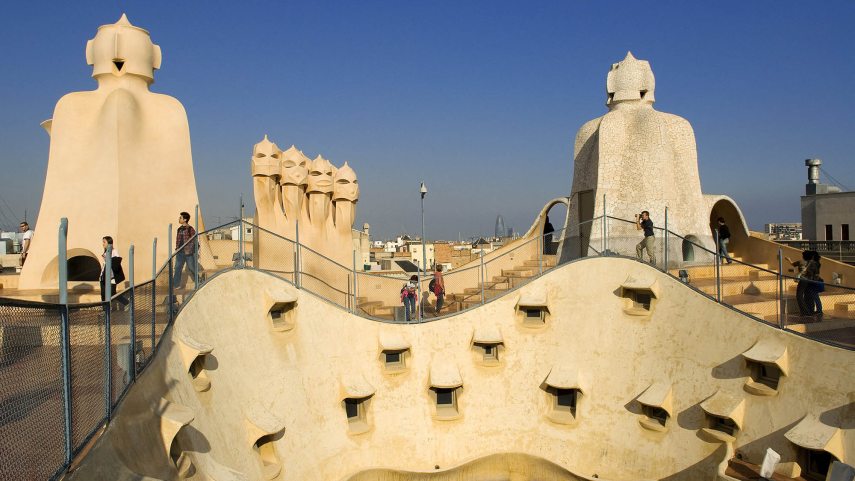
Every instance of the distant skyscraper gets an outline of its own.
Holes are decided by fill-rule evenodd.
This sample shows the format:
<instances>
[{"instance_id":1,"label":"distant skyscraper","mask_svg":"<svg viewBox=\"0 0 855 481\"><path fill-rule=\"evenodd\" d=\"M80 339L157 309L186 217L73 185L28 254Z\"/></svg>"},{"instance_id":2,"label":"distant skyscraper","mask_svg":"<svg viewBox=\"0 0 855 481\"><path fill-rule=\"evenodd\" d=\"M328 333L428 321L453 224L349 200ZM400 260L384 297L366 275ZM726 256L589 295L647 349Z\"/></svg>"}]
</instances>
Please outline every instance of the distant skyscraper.
<instances>
[{"instance_id":1,"label":"distant skyscraper","mask_svg":"<svg viewBox=\"0 0 855 481\"><path fill-rule=\"evenodd\" d=\"M498 215L496 220L495 227L495 237L501 237L505 236L506 231L502 215Z\"/></svg>"}]
</instances>

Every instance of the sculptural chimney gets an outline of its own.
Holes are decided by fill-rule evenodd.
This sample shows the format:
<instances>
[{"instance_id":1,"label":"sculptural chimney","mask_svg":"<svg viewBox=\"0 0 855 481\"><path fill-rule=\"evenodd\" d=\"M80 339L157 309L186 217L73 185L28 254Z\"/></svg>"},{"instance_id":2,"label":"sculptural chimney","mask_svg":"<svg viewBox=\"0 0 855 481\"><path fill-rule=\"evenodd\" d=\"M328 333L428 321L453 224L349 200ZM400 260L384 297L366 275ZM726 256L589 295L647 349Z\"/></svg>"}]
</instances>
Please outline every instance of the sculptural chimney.
<instances>
[{"instance_id":1,"label":"sculptural chimney","mask_svg":"<svg viewBox=\"0 0 855 481\"><path fill-rule=\"evenodd\" d=\"M669 229L706 247L712 248L708 203L701 191L694 133L689 122L678 116L655 110L655 78L648 62L636 59L630 52L623 60L612 65L606 78L606 105L609 111L605 115L585 123L579 130L575 139L573 177L570 203L568 210L569 242L562 246L562 259L594 254L602 248L603 222L589 222L580 227L580 223L604 215L631 220L644 209L648 211L657 228L664 227L665 207L669 209ZM640 238L633 223L609 220L607 236L611 247L622 252L634 252L633 246ZM674 260L678 257L679 243L673 242Z\"/></svg>"},{"instance_id":2,"label":"sculptural chimney","mask_svg":"<svg viewBox=\"0 0 855 481\"><path fill-rule=\"evenodd\" d=\"M20 288L56 287L57 278L57 250L55 233L61 217L69 219L68 250L70 280L98 281L103 236L111 235L121 256L126 258L129 245L135 244L137 266L151 266L151 242L156 236L160 240L155 261L159 266L166 260L170 249L166 244L168 223L177 224L178 214L184 210L193 214L198 201L192 161L188 120L183 106L174 98L149 91L157 70L161 67L161 48L152 42L149 32L132 24L124 14L116 23L101 26L93 39L86 43L85 57L98 84L96 90L66 94L56 105L53 118L43 124L50 135L50 150L43 195L37 223L38 232L34 239L20 278ZM151 270L137 267L138 282L151 277Z\"/></svg>"}]
</instances>

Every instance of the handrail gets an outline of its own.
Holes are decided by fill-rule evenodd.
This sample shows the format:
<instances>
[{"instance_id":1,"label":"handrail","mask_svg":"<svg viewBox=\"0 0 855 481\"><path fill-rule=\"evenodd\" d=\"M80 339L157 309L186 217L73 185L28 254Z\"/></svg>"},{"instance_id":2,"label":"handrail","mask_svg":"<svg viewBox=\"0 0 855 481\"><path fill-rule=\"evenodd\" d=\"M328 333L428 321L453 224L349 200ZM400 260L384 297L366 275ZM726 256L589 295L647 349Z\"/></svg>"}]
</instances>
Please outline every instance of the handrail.
<instances>
[{"instance_id":1,"label":"handrail","mask_svg":"<svg viewBox=\"0 0 855 481\"><path fill-rule=\"evenodd\" d=\"M111 307L119 304L131 289L118 292L105 302L68 302L64 304L0 297L0 308L10 307L16 310L31 310L44 325L79 323L84 315L85 324L105 325L108 316L115 316L111 325L115 327L126 326L133 332L133 346L122 348L124 341L116 335L111 345L101 345L105 352L104 396L110 406L104 418L94 420L95 426L81 425L75 432L90 433L81 439L73 439L73 453L78 453L88 440L107 419L110 413L127 394L128 390L158 351L178 312L198 289L222 273L239 269L257 270L279 278L326 302L364 318L380 322L395 322L368 313L360 308L356 292L359 278L383 279L395 282L406 279L380 274L356 270L355 266L347 267L309 247L241 219L197 233L168 257L161 268L155 272L153 278L140 283L133 282L133 296L140 301L131 303L132 314L125 319L119 314L110 314ZM245 224L254 227L258 236L264 232L283 242L294 250L294 271L265 268L255 259L254 266L226 264L200 281L192 291L186 293L181 305L175 306L176 286L156 280L166 273L170 273L175 258L189 242L197 242L207 235L236 225L242 232ZM552 265L544 265L542 253L547 235L560 244L569 238L570 225L549 234L542 234L523 240L487 260L443 273L447 290L455 279L464 278L464 283L454 286L460 296L459 311L424 320L428 322L471 310L515 292L528 283L545 275L564 263L583 261L585 256L571 260L566 256ZM787 300L793 298L782 289L786 282L797 281L809 287L820 285L814 281L794 277L782 272L733 259L733 262L760 273L780 286L757 299L762 302L773 301L781 307L773 313L778 320L778 325L755 313L741 310L735 305L728 304L729 296L717 300L698 285L683 281L688 288L756 321L772 327L788 329ZM497 295L487 300L486 289L493 291L498 282L488 278L486 268L517 254L520 250L533 247L539 250L536 256L538 266L530 277L519 277L519 282L511 283ZM601 252L592 245L587 246L595 256L631 257L612 250L608 229L608 219L626 223L631 221L610 216L601 217L575 224L577 230L589 223L597 227L597 219L604 219L602 237L607 250ZM719 254L693 240L673 232L669 229L655 228L659 234L680 239L704 255L717 259ZM855 303L855 287L826 284L826 297L837 296L826 302L840 298ZM295 281L279 275L292 273L315 280L329 290L337 300L314 290L309 286L297 285ZM301 252L306 252L322 261L326 272L306 271L301 260ZM789 329L792 333L819 342L849 350L855 350L855 346ZM680 279L673 271L682 269L685 264L678 264L677 270L663 264L661 270L669 277ZM347 290L334 286L330 281L348 275ZM68 461L57 469L47 466L52 472L51 479L57 479L68 466ZM134 369L134 375L124 378L116 377L124 369ZM63 348L77 349L64 337L61 341ZM71 412L76 412L74 402L90 402L85 399L71 399ZM722 269L716 269L716 284L720 288ZM467 288L474 287L479 284L478 293L465 294ZM86 359L72 354L71 363L79 363ZM749 282L760 282L761 277L748 275ZM64 320L59 314L64 308L71 315ZM430 282L432 275L426 275L420 288ZM148 346L148 352L141 352L142 346ZM354 284L350 283L350 275L355 275ZM111 360L116 356L116 362L106 362L107 357ZM65 422L69 422L70 414L65 414ZM686 269L694 266L690 263L685 263ZM70 367L63 366L66 375ZM129 357L121 359L120 353ZM111 383L117 389L110 389Z\"/></svg>"}]
</instances>

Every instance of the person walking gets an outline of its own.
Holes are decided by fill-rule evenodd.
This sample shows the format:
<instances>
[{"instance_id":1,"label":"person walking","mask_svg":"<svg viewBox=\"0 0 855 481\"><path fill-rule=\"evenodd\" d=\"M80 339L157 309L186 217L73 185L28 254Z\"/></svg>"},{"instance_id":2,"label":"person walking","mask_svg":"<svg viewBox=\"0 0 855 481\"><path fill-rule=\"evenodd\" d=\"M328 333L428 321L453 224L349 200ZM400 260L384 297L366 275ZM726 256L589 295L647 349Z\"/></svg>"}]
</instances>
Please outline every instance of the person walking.
<instances>
[{"instance_id":1,"label":"person walking","mask_svg":"<svg viewBox=\"0 0 855 481\"><path fill-rule=\"evenodd\" d=\"M176 251L174 272L173 277L173 288L177 288L181 286L182 272L185 265L191 279L195 281L197 266L195 255L196 251L195 241L193 239L196 234L195 229L189 225L190 214L186 212L181 212L179 216L179 226L177 230L175 247Z\"/></svg>"},{"instance_id":2,"label":"person walking","mask_svg":"<svg viewBox=\"0 0 855 481\"><path fill-rule=\"evenodd\" d=\"M636 250L637 258L639 261L643 260L642 252L646 249L649 260L652 265L656 266L655 246L656 248L654 234L653 223L649 216L649 212L645 210L640 215L636 214L635 216L636 230L643 230L644 234L643 240L636 245Z\"/></svg>"},{"instance_id":3,"label":"person walking","mask_svg":"<svg viewBox=\"0 0 855 481\"><path fill-rule=\"evenodd\" d=\"M732 260L728 253L728 245L731 235L728 226L727 226L723 217L718 217L718 252L721 259L726 259L727 264L732 264Z\"/></svg>"},{"instance_id":4,"label":"person walking","mask_svg":"<svg viewBox=\"0 0 855 481\"><path fill-rule=\"evenodd\" d=\"M102 239L103 252L102 254L103 264L99 280L101 291L101 302L108 302L111 300L106 297L106 285L107 247L111 246L111 272L110 276L111 292L115 295L117 290L117 286L126 280L125 275L121 264L122 258L114 246L114 242L112 236L104 236ZM120 309L124 310L130 302L123 296L117 296L116 300L120 303ZM109 309L106 304L104 310Z\"/></svg>"},{"instance_id":5,"label":"person walking","mask_svg":"<svg viewBox=\"0 0 855 481\"><path fill-rule=\"evenodd\" d=\"M549 255L553 254L552 250L553 244L554 227L551 223L548 216L546 216L545 222L543 230L543 252L545 255Z\"/></svg>"},{"instance_id":6,"label":"person walking","mask_svg":"<svg viewBox=\"0 0 855 481\"><path fill-rule=\"evenodd\" d=\"M19 228L22 234L21 252L20 259L20 263L22 268L27 258L28 253L34 233L30 228L28 223L24 221L20 223Z\"/></svg>"},{"instance_id":7,"label":"person walking","mask_svg":"<svg viewBox=\"0 0 855 481\"><path fill-rule=\"evenodd\" d=\"M809 251L809 257L802 278L807 279L805 296L809 315L815 315L819 321L823 316L823 308L819 293L825 291L824 281L820 275L821 265L820 261L821 257L817 251Z\"/></svg>"},{"instance_id":8,"label":"person walking","mask_svg":"<svg viewBox=\"0 0 855 481\"><path fill-rule=\"evenodd\" d=\"M797 305L801 316L813 315L813 299L809 297L808 281L806 276L807 272L807 268L809 263L813 257L812 252L807 250L802 252L802 260L794 261L788 257L784 257L793 267L796 271L796 283L797 281L796 297Z\"/></svg>"},{"instance_id":9,"label":"person walking","mask_svg":"<svg viewBox=\"0 0 855 481\"><path fill-rule=\"evenodd\" d=\"M445 292L444 283L442 272L443 266L437 263L434 274L434 278L431 282L433 286L432 290L436 297L435 315L438 316L443 305Z\"/></svg>"},{"instance_id":10,"label":"person walking","mask_svg":"<svg viewBox=\"0 0 855 481\"><path fill-rule=\"evenodd\" d=\"M406 322L410 322L412 317L415 315L418 295L417 289L418 283L418 275L412 275L407 283L406 282L401 291L401 298L405 308L405 318Z\"/></svg>"}]
</instances>

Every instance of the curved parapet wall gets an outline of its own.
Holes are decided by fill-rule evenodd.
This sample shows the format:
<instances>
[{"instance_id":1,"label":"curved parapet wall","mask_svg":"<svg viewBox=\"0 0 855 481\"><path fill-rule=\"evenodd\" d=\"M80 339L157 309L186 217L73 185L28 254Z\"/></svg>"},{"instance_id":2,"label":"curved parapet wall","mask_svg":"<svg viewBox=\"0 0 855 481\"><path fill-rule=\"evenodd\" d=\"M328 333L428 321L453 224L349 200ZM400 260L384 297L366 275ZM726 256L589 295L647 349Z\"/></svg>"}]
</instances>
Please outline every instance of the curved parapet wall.
<instances>
[{"instance_id":1,"label":"curved parapet wall","mask_svg":"<svg viewBox=\"0 0 855 481\"><path fill-rule=\"evenodd\" d=\"M767 448L774 448L791 466L800 456L799 440L822 438L831 454L851 464L855 449L849 393L855 381L852 352L830 347L757 322L700 295L675 280L643 264L621 258L596 258L565 264L507 296L457 316L417 325L385 324L356 317L260 271L231 270L208 283L184 307L157 358L131 390L106 434L70 479L138 479L139 475L174 480L180 470L192 479L280 479L325 480L369 479L366 473L378 473L377 479L446 479L447 471L497 454L549 462L567 473L546 479L669 480L713 479L733 452L747 462L759 464ZM192 413L192 421L180 428L184 415L170 421L178 430L164 453L168 435L131 443L141 426L163 426L156 408L161 398ZM462 469L448 479L490 479L486 471ZM179 344L203 346L189 355ZM198 390L198 377L206 378L209 389ZM171 466L171 478L162 475Z\"/></svg>"}]
</instances>

